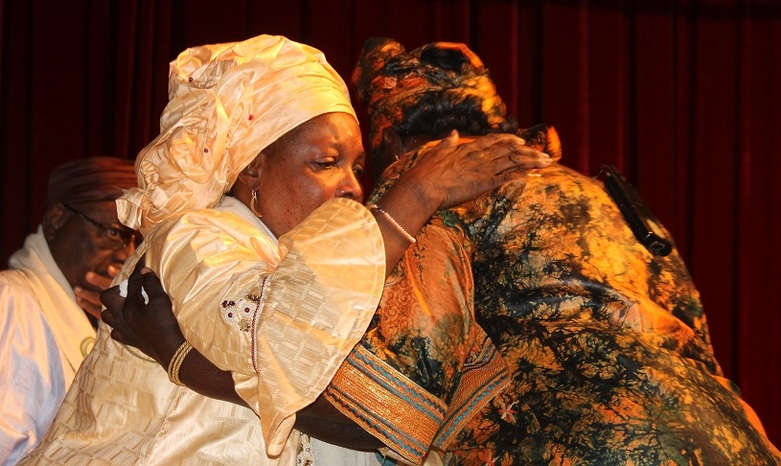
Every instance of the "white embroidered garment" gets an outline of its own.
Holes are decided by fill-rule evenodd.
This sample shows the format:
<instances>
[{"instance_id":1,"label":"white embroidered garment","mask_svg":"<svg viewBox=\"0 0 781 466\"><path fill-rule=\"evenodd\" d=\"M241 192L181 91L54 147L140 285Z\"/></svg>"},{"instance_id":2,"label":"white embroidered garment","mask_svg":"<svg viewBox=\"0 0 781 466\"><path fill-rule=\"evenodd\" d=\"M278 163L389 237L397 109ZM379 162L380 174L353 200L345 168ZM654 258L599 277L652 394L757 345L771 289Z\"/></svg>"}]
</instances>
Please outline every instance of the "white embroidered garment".
<instances>
[{"instance_id":1,"label":"white embroidered garment","mask_svg":"<svg viewBox=\"0 0 781 466\"><path fill-rule=\"evenodd\" d=\"M52 421L79 366L95 342L95 332L84 312L76 303L72 288L54 261L40 227L38 232L27 237L24 247L15 253L9 261L11 269L0 272L0 464L14 464L40 441Z\"/></svg>"},{"instance_id":2,"label":"white embroidered garment","mask_svg":"<svg viewBox=\"0 0 781 466\"><path fill-rule=\"evenodd\" d=\"M172 299L183 333L191 344L220 368L233 371L237 391L252 409L207 398L169 382L165 369L136 350L112 341L107 325L101 324L95 349L87 359L43 443L21 464L134 464L139 465L214 464L295 465L299 434L292 429L296 412L312 402L322 392L343 360L365 331L377 305L384 282L384 252L381 234L373 216L357 202L339 198L325 203L297 227L277 241L243 204L227 196L217 209L194 211L154 229L127 263L117 280L124 280L142 253L148 266L158 273Z\"/></svg>"}]
</instances>

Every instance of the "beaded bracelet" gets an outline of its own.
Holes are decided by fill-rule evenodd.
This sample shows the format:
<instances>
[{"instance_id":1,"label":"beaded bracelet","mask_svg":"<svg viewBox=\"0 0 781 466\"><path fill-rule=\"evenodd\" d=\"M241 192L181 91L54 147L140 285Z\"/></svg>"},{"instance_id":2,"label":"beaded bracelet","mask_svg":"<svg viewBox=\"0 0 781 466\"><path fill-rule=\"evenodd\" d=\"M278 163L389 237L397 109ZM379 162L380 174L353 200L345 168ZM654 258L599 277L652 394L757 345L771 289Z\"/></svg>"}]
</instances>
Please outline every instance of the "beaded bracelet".
<instances>
[{"instance_id":1,"label":"beaded bracelet","mask_svg":"<svg viewBox=\"0 0 781 466\"><path fill-rule=\"evenodd\" d=\"M390 214L379 206L375 204L371 204L368 206L370 210L375 210L386 218L395 228L395 229L411 243L415 243L417 239L406 231L401 224L396 221Z\"/></svg>"},{"instance_id":2,"label":"beaded bracelet","mask_svg":"<svg viewBox=\"0 0 781 466\"><path fill-rule=\"evenodd\" d=\"M186 356L193 348L189 342L185 340L185 341L177 350L169 363L167 371L168 373L169 380L173 383L180 386L184 386L179 377L179 370Z\"/></svg>"}]
</instances>

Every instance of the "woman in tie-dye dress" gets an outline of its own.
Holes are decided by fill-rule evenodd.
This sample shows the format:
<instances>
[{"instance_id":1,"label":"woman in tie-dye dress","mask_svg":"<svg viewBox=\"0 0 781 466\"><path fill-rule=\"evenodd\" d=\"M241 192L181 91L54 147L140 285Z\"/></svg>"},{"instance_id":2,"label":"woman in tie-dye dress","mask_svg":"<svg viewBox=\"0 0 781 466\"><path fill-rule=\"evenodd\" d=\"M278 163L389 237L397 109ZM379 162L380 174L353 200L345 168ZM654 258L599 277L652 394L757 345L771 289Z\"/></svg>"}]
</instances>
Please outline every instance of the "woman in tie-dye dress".
<instances>
[{"instance_id":1,"label":"woman in tie-dye dress","mask_svg":"<svg viewBox=\"0 0 781 466\"><path fill-rule=\"evenodd\" d=\"M509 386L479 409L460 413L458 432L436 432L433 442L449 465L576 464L694 465L781 464L780 452L769 442L757 418L715 361L700 297L678 252L657 257L638 242L600 182L557 164L528 175L525 185L510 184L469 204L443 212L425 228L396 270L394 287L387 285L374 323L361 345L387 368L398 371L449 405L469 403L454 399L453 381L461 375L447 370L458 357L446 350L463 336L463 320L472 317L496 347L509 373ZM462 132L508 131L503 105L480 60L462 44L433 43L408 53L393 39L368 40L354 77L361 97L368 103L374 163L386 163L405 149L458 128ZM522 132L527 141L559 159L562 151L554 128L542 126ZM417 162L429 145L405 154L386 171L374 195L377 199L398 174ZM432 312L414 301L446 301L436 296L455 293L474 310ZM357 410L353 399L345 409L360 422L371 418L372 406ZM409 318L424 309L428 319ZM363 369L367 379L378 379L371 371ZM449 251L450 260L441 260L442 250Z\"/></svg>"}]
</instances>

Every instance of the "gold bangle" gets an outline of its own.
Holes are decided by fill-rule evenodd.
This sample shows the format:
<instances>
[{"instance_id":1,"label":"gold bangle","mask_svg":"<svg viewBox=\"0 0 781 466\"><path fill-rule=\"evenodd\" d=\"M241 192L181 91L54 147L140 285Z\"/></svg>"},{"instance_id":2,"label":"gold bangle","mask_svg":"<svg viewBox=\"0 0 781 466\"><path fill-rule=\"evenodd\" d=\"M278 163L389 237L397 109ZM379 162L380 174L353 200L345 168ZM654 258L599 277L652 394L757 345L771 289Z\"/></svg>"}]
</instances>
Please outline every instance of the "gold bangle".
<instances>
[{"instance_id":1,"label":"gold bangle","mask_svg":"<svg viewBox=\"0 0 781 466\"><path fill-rule=\"evenodd\" d=\"M172 383L180 386L184 386L179 377L179 372L184 359L193 348L189 342L185 340L185 341L177 350L169 363L167 371L169 379Z\"/></svg>"},{"instance_id":2,"label":"gold bangle","mask_svg":"<svg viewBox=\"0 0 781 466\"><path fill-rule=\"evenodd\" d=\"M368 206L370 210L375 210L386 218L395 228L401 235L411 243L415 243L417 239L406 231L401 224L396 221L389 213L379 206L375 204L371 204Z\"/></svg>"}]
</instances>

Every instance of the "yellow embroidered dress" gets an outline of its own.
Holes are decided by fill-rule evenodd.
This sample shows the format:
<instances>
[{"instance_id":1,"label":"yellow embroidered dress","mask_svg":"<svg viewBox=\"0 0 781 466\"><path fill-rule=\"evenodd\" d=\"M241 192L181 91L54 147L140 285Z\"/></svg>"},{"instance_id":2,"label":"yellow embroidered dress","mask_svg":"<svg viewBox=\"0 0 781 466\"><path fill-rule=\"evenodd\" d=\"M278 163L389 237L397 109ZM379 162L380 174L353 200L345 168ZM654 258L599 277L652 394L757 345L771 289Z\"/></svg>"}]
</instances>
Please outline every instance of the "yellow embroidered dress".
<instances>
[{"instance_id":1,"label":"yellow embroidered dress","mask_svg":"<svg viewBox=\"0 0 781 466\"><path fill-rule=\"evenodd\" d=\"M298 436L292 429L296 411L311 403L321 393L348 352L364 332L378 303L384 277L384 249L378 226L368 210L354 201L339 198L325 203L296 228L278 240L239 201L227 196L217 209L196 210L158 226L146 240L124 270L129 270L143 253L148 266L158 273L168 293L173 297L174 310L187 341L223 370L232 370L237 391L252 409L207 398L170 382L164 368L134 349L111 340L107 326L101 324L95 350L89 355L42 445L21 464L114 464L159 465L192 464L295 465Z\"/></svg>"}]
</instances>

